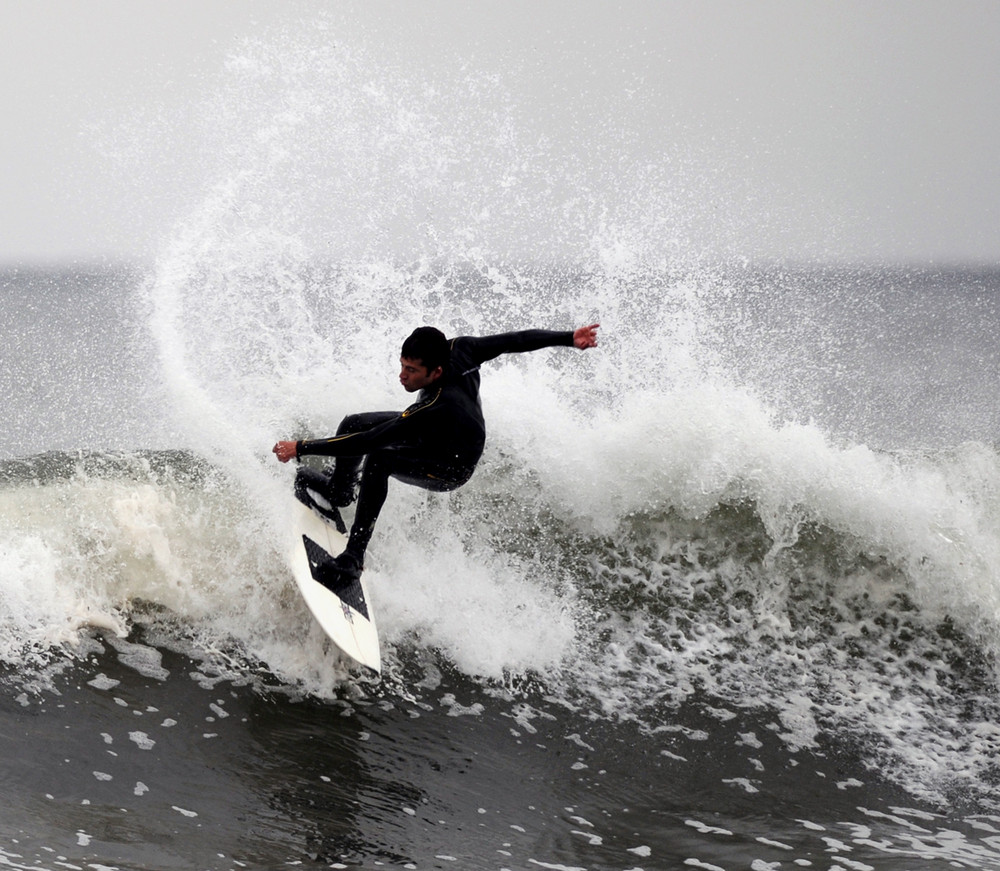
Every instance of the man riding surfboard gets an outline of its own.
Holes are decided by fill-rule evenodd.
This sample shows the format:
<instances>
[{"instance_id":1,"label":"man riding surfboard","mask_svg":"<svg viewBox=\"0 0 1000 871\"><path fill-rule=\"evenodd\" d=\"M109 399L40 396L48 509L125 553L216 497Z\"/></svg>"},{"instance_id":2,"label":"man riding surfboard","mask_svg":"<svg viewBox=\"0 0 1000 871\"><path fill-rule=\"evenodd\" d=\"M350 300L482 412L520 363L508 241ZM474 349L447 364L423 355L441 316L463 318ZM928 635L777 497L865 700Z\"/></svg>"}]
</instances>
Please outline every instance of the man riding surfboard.
<instances>
[{"instance_id":1,"label":"man riding surfboard","mask_svg":"<svg viewBox=\"0 0 1000 871\"><path fill-rule=\"evenodd\" d=\"M417 401L402 412L368 412L346 416L332 438L277 442L272 450L282 463L310 455L335 457L332 475L301 467L296 476L296 495L345 529L338 510L358 500L346 550L322 569L322 581L333 588L360 578L368 544L386 497L389 477L429 490L449 492L468 482L484 450L485 426L479 395L480 365L505 353L527 352L555 346L572 346L582 350L597 346L597 323L570 331L529 330L482 337L465 336L449 339L435 327L419 327L402 343L399 380L405 391L418 393Z\"/></svg>"}]
</instances>

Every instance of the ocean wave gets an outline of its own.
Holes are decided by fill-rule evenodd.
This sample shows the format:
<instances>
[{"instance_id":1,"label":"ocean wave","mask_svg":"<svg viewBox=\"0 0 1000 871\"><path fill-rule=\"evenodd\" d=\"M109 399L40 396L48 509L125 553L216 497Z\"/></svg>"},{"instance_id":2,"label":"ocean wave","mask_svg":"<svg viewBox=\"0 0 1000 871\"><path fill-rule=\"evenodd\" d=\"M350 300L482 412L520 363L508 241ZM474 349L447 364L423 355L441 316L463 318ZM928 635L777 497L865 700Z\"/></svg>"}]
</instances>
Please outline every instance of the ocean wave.
<instances>
[{"instance_id":1,"label":"ocean wave","mask_svg":"<svg viewBox=\"0 0 1000 871\"><path fill-rule=\"evenodd\" d=\"M387 679L439 658L468 679L506 687L541 687L550 700L658 731L695 706L759 713L790 751L819 747L831 734L865 746L870 759L936 799L992 782L998 745L995 649L976 589L935 593L933 583L942 573L925 546L941 532L883 537L881 529L837 528L838 514L823 514L823 503L798 501L779 519L772 503L721 486L723 497L709 506L664 492L657 504L626 506L611 528L605 517L552 497L558 490L535 469L498 450L490 452L474 482L449 498L401 487L389 505L370 574L387 656ZM200 658L218 675L325 696L338 693L350 671L323 641L295 592L272 521L280 506L256 507L238 481L187 452L142 452L131 455L53 454L9 462L2 468L2 660L36 680L56 663L88 654L90 638L175 649ZM962 464L956 455L917 462L911 483L926 479L928 462L955 487L984 456L968 447ZM877 484L868 491L852 487L860 516L885 500ZM885 455L877 460L903 475L911 463ZM951 530L965 533L966 556L977 529ZM905 551L900 542L917 541L918 551ZM903 488L911 505L920 491Z\"/></svg>"}]
</instances>

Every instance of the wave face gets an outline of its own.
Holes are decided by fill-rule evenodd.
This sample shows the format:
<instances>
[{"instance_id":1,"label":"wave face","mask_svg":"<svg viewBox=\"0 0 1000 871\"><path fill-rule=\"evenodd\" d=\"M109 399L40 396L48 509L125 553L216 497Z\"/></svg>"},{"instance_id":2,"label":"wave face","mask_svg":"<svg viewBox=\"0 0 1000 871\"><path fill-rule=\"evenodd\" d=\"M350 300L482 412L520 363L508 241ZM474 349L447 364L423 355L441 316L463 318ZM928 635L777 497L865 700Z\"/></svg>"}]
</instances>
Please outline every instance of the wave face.
<instances>
[{"instance_id":1,"label":"wave face","mask_svg":"<svg viewBox=\"0 0 1000 871\"><path fill-rule=\"evenodd\" d=\"M595 192L588 167L544 139L497 80L459 69L432 81L415 78L366 51L333 44L325 27L243 46L231 59L200 127L219 157L215 184L170 237L147 275L45 278L48 297L77 312L42 335L11 319L22 360L47 360L60 350L86 365L44 369L48 403L10 375L11 419L41 435L29 448L10 438L0 468L0 647L5 679L21 693L69 692L66 678L117 655L119 666L171 688L187 656L198 685L250 687L251 699L283 698L282 716L316 718L316 736L347 697L373 705L358 740L403 740L407 716L430 715L439 740L454 716L486 722L496 741L527 741L538 732L588 750L593 771L612 771L611 797L684 775L707 763L723 785L699 794L699 812L792 819L798 805L858 813L844 792L871 783L852 844L870 864L881 851L999 865L985 830L997 809L1000 488L995 403L996 272L754 268L713 265L683 239L684 209L700 207L694 180L644 161L617 161L600 130L591 156L617 179L614 195ZM602 323L600 348L583 353L560 348L495 361L482 369L488 449L470 484L448 496L392 484L366 569L387 663L381 686L367 684L330 650L295 592L284 558L292 473L269 454L277 438L330 435L346 412L404 406L395 377L399 343L417 324L433 323L451 335ZM368 798L363 856L386 856L395 822L381 824L381 798ZM660 793L639 827L663 825L666 804L681 832L710 831L684 816L682 795ZM821 796L793 772L802 760L839 760L839 782ZM906 800L934 810L957 839L911 834ZM534 864L587 862L586 852L552 845L529 854ZM513 806L532 776L510 759L501 790ZM756 843L794 840L782 824L745 833ZM313 805L262 800L294 819ZM18 272L4 279L12 290L42 279ZM269 843L295 844L291 823ZM460 801L459 780L436 786ZM705 850L704 861L749 853ZM104 347L117 347L116 365L101 363ZM547 797L554 815L574 800ZM311 854L344 855L339 842ZM732 803L734 787L756 804ZM649 854L634 843L626 862Z\"/></svg>"}]
</instances>

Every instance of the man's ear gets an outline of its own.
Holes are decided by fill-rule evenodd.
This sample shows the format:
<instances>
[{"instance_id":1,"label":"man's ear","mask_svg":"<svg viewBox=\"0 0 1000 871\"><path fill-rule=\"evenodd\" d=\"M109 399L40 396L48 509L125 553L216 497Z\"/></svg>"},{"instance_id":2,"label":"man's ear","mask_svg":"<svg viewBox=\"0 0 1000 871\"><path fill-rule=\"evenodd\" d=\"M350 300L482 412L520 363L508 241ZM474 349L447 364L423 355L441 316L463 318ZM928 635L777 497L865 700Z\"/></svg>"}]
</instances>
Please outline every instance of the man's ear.
<instances>
[{"instance_id":1,"label":"man's ear","mask_svg":"<svg viewBox=\"0 0 1000 871\"><path fill-rule=\"evenodd\" d=\"M443 366L439 366L429 373L430 381L435 381L443 375Z\"/></svg>"}]
</instances>

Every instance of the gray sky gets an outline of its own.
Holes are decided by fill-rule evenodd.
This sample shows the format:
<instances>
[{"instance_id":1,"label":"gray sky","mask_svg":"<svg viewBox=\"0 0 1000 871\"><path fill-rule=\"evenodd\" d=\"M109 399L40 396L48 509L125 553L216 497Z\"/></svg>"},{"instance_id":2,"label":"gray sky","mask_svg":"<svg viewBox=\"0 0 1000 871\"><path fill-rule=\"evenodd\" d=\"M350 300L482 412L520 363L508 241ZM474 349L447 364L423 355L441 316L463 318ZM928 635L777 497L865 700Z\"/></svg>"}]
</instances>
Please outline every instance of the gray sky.
<instances>
[{"instance_id":1,"label":"gray sky","mask_svg":"<svg viewBox=\"0 0 1000 871\"><path fill-rule=\"evenodd\" d=\"M191 109L216 94L223 65L241 39L296 27L324 10L337 20L332 39L361 43L415 80L468 66L494 75L546 135L585 162L590 146L582 132L590 122L619 133L623 158L684 167L695 217L686 228L696 243L723 256L818 260L997 263L1000 257L1000 4L994 0L801 0L599 2L595 0L323 2L312 0L0 0L0 158L0 263L151 256L210 179L194 154L205 142L192 133ZM155 138L163 173L134 169Z\"/></svg>"}]
</instances>

